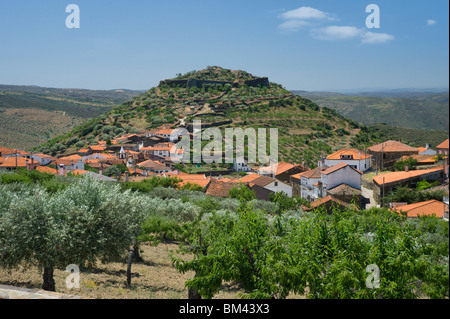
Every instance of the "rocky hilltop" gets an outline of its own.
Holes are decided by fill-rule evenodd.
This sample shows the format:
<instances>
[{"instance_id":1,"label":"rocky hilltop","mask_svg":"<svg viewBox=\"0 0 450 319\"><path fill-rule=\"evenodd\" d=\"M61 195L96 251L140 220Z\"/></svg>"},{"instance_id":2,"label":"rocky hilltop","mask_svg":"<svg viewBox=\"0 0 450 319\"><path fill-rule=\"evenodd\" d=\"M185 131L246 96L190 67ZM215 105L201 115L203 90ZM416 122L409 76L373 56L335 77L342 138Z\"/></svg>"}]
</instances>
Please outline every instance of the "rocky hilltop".
<instances>
[{"instance_id":1,"label":"rocky hilltop","mask_svg":"<svg viewBox=\"0 0 450 319\"><path fill-rule=\"evenodd\" d=\"M343 147L356 146L362 139L357 137L360 131L359 123L338 115L333 109L321 108L316 104L283 88L280 84L270 82L267 77L256 77L245 71L224 69L220 67L209 67L203 70L179 74L175 78L161 81L159 85L136 97L64 135L52 140L38 148L41 151L51 153L55 155L75 153L80 145L93 145L99 141L107 141L127 133L143 133L148 130L162 126L175 127L182 125L190 127L195 119L201 120L203 127L217 127L223 129L227 127L279 128L280 160L295 162L305 161L310 165L316 164L321 155Z\"/></svg>"}]
</instances>

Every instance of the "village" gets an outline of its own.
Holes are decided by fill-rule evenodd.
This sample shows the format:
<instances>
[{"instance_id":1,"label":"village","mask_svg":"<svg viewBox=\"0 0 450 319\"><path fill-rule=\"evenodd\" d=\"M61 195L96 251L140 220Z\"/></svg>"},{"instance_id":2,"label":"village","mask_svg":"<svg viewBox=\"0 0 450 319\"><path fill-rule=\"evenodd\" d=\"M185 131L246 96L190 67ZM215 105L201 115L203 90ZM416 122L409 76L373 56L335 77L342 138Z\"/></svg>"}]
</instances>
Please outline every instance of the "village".
<instances>
[{"instance_id":1,"label":"village","mask_svg":"<svg viewBox=\"0 0 450 319\"><path fill-rule=\"evenodd\" d=\"M183 150L174 147L180 136L177 130L169 125L163 125L158 128L136 134L127 134L110 141L99 141L98 144L79 149L77 153L57 158L44 154L0 147L0 170L13 171L19 169L35 170L44 173L63 176L70 174L90 177L112 182L137 182L154 177L175 177L182 181L181 185L195 185L209 195L216 197L228 197L232 187L248 187L255 193L256 199L269 201L271 194L282 192L289 197L300 198L309 204L302 207L307 211L323 207L331 213L334 208L343 208L351 206L357 209L369 209L373 207L388 207L411 218L428 215L448 220L449 216L448 200L449 140L444 141L433 150L427 145L420 148L414 148L399 141L388 141L369 147L365 150L351 149L341 149L320 159L315 168L310 168L304 163L295 163L281 162L272 167L251 165L243 161L234 160L233 164L225 165L222 170L203 171L198 163L198 172L192 173L183 168ZM413 189L426 181L431 189L441 189L446 192L441 201L435 199L417 203L400 202L394 201L386 203L384 199L398 188L407 186Z\"/></svg>"}]
</instances>

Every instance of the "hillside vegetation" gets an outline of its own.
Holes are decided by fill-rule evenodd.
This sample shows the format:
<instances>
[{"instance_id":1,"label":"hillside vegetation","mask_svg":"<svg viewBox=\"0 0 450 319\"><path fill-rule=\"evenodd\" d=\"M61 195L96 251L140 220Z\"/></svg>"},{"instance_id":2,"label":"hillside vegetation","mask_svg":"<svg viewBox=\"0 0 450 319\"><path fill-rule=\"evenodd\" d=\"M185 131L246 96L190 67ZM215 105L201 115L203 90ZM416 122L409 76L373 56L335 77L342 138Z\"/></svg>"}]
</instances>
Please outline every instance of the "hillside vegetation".
<instances>
[{"instance_id":1,"label":"hillside vegetation","mask_svg":"<svg viewBox=\"0 0 450 319\"><path fill-rule=\"evenodd\" d=\"M395 127L419 129L445 130L449 131L449 92L444 93L426 94L419 96L414 96L402 98L394 97L352 96L333 94L309 94L308 92L294 91L298 94L306 96L319 105L323 107L328 107L336 110L339 114L363 124L367 124L384 123Z\"/></svg>"},{"instance_id":2,"label":"hillside vegetation","mask_svg":"<svg viewBox=\"0 0 450 319\"><path fill-rule=\"evenodd\" d=\"M83 146L96 144L100 140L107 141L125 133L136 133L168 124L176 127L183 123L189 128L195 120L201 120L204 127L216 127L222 130L222 136L225 128L278 128L279 160L300 163L304 161L311 167L315 166L320 157L345 147L356 147L363 148L389 139L400 140L413 146L423 146L428 143L433 147L446 139L445 131L430 131L426 134L416 129L406 129L383 125L361 125L355 120L347 118L334 109L326 106L322 107L310 100L294 94L276 83L269 82L267 78L253 76L245 71L224 69L220 67L208 67L207 69L180 74L172 79L162 81L158 87L154 87L105 113L77 127L68 133L57 137L40 146L37 150L55 155L74 153ZM358 110L358 114L365 113Z\"/></svg>"},{"instance_id":3,"label":"hillside vegetation","mask_svg":"<svg viewBox=\"0 0 450 319\"><path fill-rule=\"evenodd\" d=\"M178 125L183 119L188 127L196 119L201 120L203 125L223 129L227 127L254 128L279 128L279 150L280 160L300 162L304 160L312 167L321 155L340 148L350 146L360 130L359 123L340 116L336 111L328 108L322 108L309 100L296 96L278 84L269 82L266 78L259 78L242 71L229 70L218 67L209 67L205 70L189 72L185 75L178 75L175 79L163 81L159 85L102 115L76 128L68 134L56 138L41 146L39 150L52 153L66 153L75 152L77 147L82 147L83 141L87 146L99 140L108 140L126 132L137 132L167 124ZM192 79L212 82L208 83L202 82L202 86L187 86L182 79ZM224 81L228 83L214 83L214 81ZM77 141L76 146L68 141Z\"/></svg>"},{"instance_id":4,"label":"hillside vegetation","mask_svg":"<svg viewBox=\"0 0 450 319\"><path fill-rule=\"evenodd\" d=\"M66 133L90 119L110 110L115 105L119 104L137 94L137 92L120 90L112 91L95 91L72 89L57 89L27 86L12 86L0 85L0 115L1 119L0 132L0 145L13 148L30 149L52 138Z\"/></svg>"}]
</instances>

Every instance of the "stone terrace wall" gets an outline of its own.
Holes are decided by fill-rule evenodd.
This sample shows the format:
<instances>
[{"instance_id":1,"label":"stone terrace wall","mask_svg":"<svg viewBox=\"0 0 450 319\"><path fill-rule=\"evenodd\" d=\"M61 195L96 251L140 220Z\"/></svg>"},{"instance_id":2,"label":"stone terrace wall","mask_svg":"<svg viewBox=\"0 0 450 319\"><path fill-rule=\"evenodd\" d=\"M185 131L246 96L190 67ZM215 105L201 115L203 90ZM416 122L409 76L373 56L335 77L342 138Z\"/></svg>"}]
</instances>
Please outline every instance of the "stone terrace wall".
<instances>
[{"instance_id":1,"label":"stone terrace wall","mask_svg":"<svg viewBox=\"0 0 450 319\"><path fill-rule=\"evenodd\" d=\"M200 88L204 85L220 85L224 86L227 84L233 85L231 86L236 87L240 84L236 82L224 81L200 80L192 79L178 80L174 80L168 79L169 80L160 81L159 87L166 85L170 87L176 87L178 86L186 88L196 87ZM269 86L269 80L267 77L265 77L250 80L244 82L247 86L251 86L255 87L259 85L264 86Z\"/></svg>"}]
</instances>

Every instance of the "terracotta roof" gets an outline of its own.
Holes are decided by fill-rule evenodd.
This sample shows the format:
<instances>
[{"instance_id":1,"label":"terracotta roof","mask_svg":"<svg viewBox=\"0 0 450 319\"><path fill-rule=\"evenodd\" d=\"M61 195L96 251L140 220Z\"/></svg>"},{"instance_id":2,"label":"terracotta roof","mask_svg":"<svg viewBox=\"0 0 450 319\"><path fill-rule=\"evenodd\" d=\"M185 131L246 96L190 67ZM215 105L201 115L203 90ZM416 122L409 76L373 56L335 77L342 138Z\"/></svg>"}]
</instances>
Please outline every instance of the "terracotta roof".
<instances>
[{"instance_id":1,"label":"terracotta roof","mask_svg":"<svg viewBox=\"0 0 450 319\"><path fill-rule=\"evenodd\" d=\"M436 215L436 217L443 218L444 206L447 211L449 206L442 202L435 200L431 200L429 201L421 202L413 204L401 206L394 209L398 212L404 211L403 212L407 213L407 217L429 216Z\"/></svg>"},{"instance_id":2,"label":"terracotta roof","mask_svg":"<svg viewBox=\"0 0 450 319\"><path fill-rule=\"evenodd\" d=\"M399 160L405 160L409 158L411 158L417 160L417 164L428 164L432 165L432 164L436 163L436 159L435 155L420 155L414 154L412 155L406 155L400 158L402 159Z\"/></svg>"},{"instance_id":3,"label":"terracotta roof","mask_svg":"<svg viewBox=\"0 0 450 319\"><path fill-rule=\"evenodd\" d=\"M321 198L315 201L310 204L310 208L306 209L307 210L312 210L324 204L331 202L333 202L345 207L350 206L352 205L350 204L349 204L334 197L330 195L323 198Z\"/></svg>"},{"instance_id":4,"label":"terracotta roof","mask_svg":"<svg viewBox=\"0 0 450 319\"><path fill-rule=\"evenodd\" d=\"M277 180L273 178L265 176L261 176L257 178L250 182L252 186L253 185L257 185L263 187L268 185L269 184L273 182L276 182Z\"/></svg>"},{"instance_id":5,"label":"terracotta roof","mask_svg":"<svg viewBox=\"0 0 450 319\"><path fill-rule=\"evenodd\" d=\"M15 156L13 157L6 157L4 161L0 164L0 167L7 168L15 168L16 166L16 158ZM28 159L23 157L17 157L17 167L27 167L27 160L31 165L31 160ZM39 165L39 161L38 163L36 160L34 165Z\"/></svg>"},{"instance_id":6,"label":"terracotta roof","mask_svg":"<svg viewBox=\"0 0 450 319\"><path fill-rule=\"evenodd\" d=\"M361 190L359 190L350 186L346 184L340 184L340 185L328 190L329 193L333 195L359 195L361 194Z\"/></svg>"},{"instance_id":7,"label":"terracotta roof","mask_svg":"<svg viewBox=\"0 0 450 319\"><path fill-rule=\"evenodd\" d=\"M286 162L280 162L279 164L278 162L277 170L275 175L277 175L281 174L294 167L295 167L294 165Z\"/></svg>"},{"instance_id":8,"label":"terracotta roof","mask_svg":"<svg viewBox=\"0 0 450 319\"><path fill-rule=\"evenodd\" d=\"M77 152L80 153L87 153L91 150L87 149L81 149Z\"/></svg>"},{"instance_id":9,"label":"terracotta roof","mask_svg":"<svg viewBox=\"0 0 450 319\"><path fill-rule=\"evenodd\" d=\"M75 163L82 159L82 157L78 155L72 155L70 156L62 157L57 160L73 160L74 162Z\"/></svg>"},{"instance_id":10,"label":"terracotta roof","mask_svg":"<svg viewBox=\"0 0 450 319\"><path fill-rule=\"evenodd\" d=\"M170 171L171 169L160 162L151 160L148 160L141 163L137 164L137 166L147 168L154 170L168 170Z\"/></svg>"},{"instance_id":11,"label":"terracotta roof","mask_svg":"<svg viewBox=\"0 0 450 319\"><path fill-rule=\"evenodd\" d=\"M56 175L58 174L58 170L57 169L46 166L40 166L36 167L36 170L43 173L51 174Z\"/></svg>"},{"instance_id":12,"label":"terracotta roof","mask_svg":"<svg viewBox=\"0 0 450 319\"><path fill-rule=\"evenodd\" d=\"M283 173L291 169L297 165L295 165L285 162L279 162L279 163L271 165L272 166L262 166L257 169L264 173L273 173L275 170L275 176Z\"/></svg>"},{"instance_id":13,"label":"terracotta roof","mask_svg":"<svg viewBox=\"0 0 450 319\"><path fill-rule=\"evenodd\" d=\"M219 180L216 180L212 179L206 191L206 194L216 197L227 197L229 196L229 192L233 187L237 187L237 184L233 182L223 182Z\"/></svg>"},{"instance_id":14,"label":"terracotta roof","mask_svg":"<svg viewBox=\"0 0 450 319\"><path fill-rule=\"evenodd\" d=\"M19 152L18 150L14 149L10 149L5 147L0 147L0 153L3 155L9 155L14 154L17 152L15 151Z\"/></svg>"},{"instance_id":15,"label":"terracotta roof","mask_svg":"<svg viewBox=\"0 0 450 319\"><path fill-rule=\"evenodd\" d=\"M356 149L342 149L330 155L325 159L330 160L341 160L341 156L346 155L351 155L353 158L353 160L361 160L369 158L373 156L367 153L360 151Z\"/></svg>"},{"instance_id":16,"label":"terracotta roof","mask_svg":"<svg viewBox=\"0 0 450 319\"><path fill-rule=\"evenodd\" d=\"M437 146L436 148L443 149L449 149L449 139L446 140Z\"/></svg>"},{"instance_id":17,"label":"terracotta roof","mask_svg":"<svg viewBox=\"0 0 450 319\"><path fill-rule=\"evenodd\" d=\"M208 179L204 174L188 174L180 172L178 175L172 175L170 176L175 177L181 179L182 181L179 186L183 186L189 183L198 185L202 187L206 187L210 181L209 177Z\"/></svg>"},{"instance_id":18,"label":"terracotta roof","mask_svg":"<svg viewBox=\"0 0 450 319\"><path fill-rule=\"evenodd\" d=\"M319 167L312 169L305 172L296 174L291 176L292 178L297 179L301 179L301 177L304 177L308 179L314 178L319 179L321 178L320 172L321 174L321 168Z\"/></svg>"},{"instance_id":19,"label":"terracotta roof","mask_svg":"<svg viewBox=\"0 0 450 319\"><path fill-rule=\"evenodd\" d=\"M176 130L172 129L161 129L157 131L156 134L165 135L170 135Z\"/></svg>"},{"instance_id":20,"label":"terracotta roof","mask_svg":"<svg viewBox=\"0 0 450 319\"><path fill-rule=\"evenodd\" d=\"M25 151L19 150L16 152L21 155L26 156L31 155L31 153Z\"/></svg>"},{"instance_id":21,"label":"terracotta roof","mask_svg":"<svg viewBox=\"0 0 450 319\"><path fill-rule=\"evenodd\" d=\"M144 171L141 169L131 167L127 167L127 169L129 173L129 174L134 175L132 174L144 175Z\"/></svg>"},{"instance_id":22,"label":"terracotta roof","mask_svg":"<svg viewBox=\"0 0 450 319\"><path fill-rule=\"evenodd\" d=\"M254 174L251 174L247 175L241 178L240 181L243 183L251 182L256 179L260 177L262 175Z\"/></svg>"},{"instance_id":23,"label":"terracotta roof","mask_svg":"<svg viewBox=\"0 0 450 319\"><path fill-rule=\"evenodd\" d=\"M416 152L417 154L418 150L417 149L409 146L398 141L387 141L382 143L368 148L369 151L378 152Z\"/></svg>"},{"instance_id":24,"label":"terracotta roof","mask_svg":"<svg viewBox=\"0 0 450 319\"><path fill-rule=\"evenodd\" d=\"M386 174L381 174L377 176L373 177L373 181L377 184L379 185L388 184L396 182L400 182L404 180L407 180L411 178L419 177L423 175L429 174L434 172L443 171L443 167L439 166L431 169L421 170L411 170L407 172L403 171L384 173ZM384 178L384 182L383 184L383 180Z\"/></svg>"},{"instance_id":25,"label":"terracotta roof","mask_svg":"<svg viewBox=\"0 0 450 319\"><path fill-rule=\"evenodd\" d=\"M353 168L346 163L340 163L338 164L333 166L323 171L321 171L321 174L328 175L339 170L348 166L349 167L357 172L362 175L363 174L362 172L358 170Z\"/></svg>"},{"instance_id":26,"label":"terracotta roof","mask_svg":"<svg viewBox=\"0 0 450 319\"><path fill-rule=\"evenodd\" d=\"M89 146L90 149L94 151L94 150L97 151L102 151L106 150L106 147L104 146L99 145L95 145L93 146Z\"/></svg>"}]
</instances>

